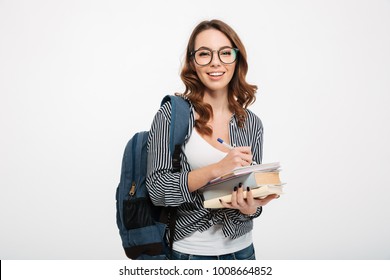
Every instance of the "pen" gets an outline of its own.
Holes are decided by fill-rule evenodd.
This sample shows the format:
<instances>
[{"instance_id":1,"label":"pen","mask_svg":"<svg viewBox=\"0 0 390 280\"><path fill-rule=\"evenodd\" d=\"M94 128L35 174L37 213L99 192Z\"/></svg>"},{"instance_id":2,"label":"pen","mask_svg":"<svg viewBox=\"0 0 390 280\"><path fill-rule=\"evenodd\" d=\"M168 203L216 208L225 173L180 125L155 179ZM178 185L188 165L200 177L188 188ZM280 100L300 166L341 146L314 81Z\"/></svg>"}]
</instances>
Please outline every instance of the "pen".
<instances>
[{"instance_id":1,"label":"pen","mask_svg":"<svg viewBox=\"0 0 390 280\"><path fill-rule=\"evenodd\" d=\"M230 145L225 142L220 138L217 138L218 143L219 142L227 148L230 149L234 149L234 147ZM253 160L251 164L253 165L255 165L258 164L254 161Z\"/></svg>"},{"instance_id":2,"label":"pen","mask_svg":"<svg viewBox=\"0 0 390 280\"><path fill-rule=\"evenodd\" d=\"M229 149L233 149L235 148L225 142L220 138L219 138L216 140L227 148Z\"/></svg>"}]
</instances>

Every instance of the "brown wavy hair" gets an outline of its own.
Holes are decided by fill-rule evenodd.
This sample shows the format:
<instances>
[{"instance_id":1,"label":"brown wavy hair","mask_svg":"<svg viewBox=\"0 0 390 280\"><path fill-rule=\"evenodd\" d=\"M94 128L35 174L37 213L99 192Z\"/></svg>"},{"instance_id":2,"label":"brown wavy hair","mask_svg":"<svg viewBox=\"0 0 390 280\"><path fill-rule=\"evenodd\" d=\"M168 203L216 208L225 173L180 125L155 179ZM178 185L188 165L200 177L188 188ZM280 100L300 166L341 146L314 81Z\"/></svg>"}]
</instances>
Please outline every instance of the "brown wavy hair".
<instances>
[{"instance_id":1,"label":"brown wavy hair","mask_svg":"<svg viewBox=\"0 0 390 280\"><path fill-rule=\"evenodd\" d=\"M245 109L255 101L255 94L257 90L257 85L252 85L247 83L245 78L248 70L247 57L246 51L244 46L237 34L229 25L219 20L214 19L209 21L203 21L196 26L191 35L187 46L185 59L181 73L181 78L185 86L185 90L182 95L189 99L192 103L196 111L199 115L199 119L195 121L195 126L201 134L212 135L212 128L206 124L213 115L212 107L203 101L205 87L198 77L195 68L193 56L190 54L194 51L195 45L195 40L198 34L206 30L215 29L223 33L230 41L233 47L239 49L238 56L233 77L228 86L228 95L229 109L234 112L237 118L239 127L243 127L246 119L246 114Z\"/></svg>"}]
</instances>

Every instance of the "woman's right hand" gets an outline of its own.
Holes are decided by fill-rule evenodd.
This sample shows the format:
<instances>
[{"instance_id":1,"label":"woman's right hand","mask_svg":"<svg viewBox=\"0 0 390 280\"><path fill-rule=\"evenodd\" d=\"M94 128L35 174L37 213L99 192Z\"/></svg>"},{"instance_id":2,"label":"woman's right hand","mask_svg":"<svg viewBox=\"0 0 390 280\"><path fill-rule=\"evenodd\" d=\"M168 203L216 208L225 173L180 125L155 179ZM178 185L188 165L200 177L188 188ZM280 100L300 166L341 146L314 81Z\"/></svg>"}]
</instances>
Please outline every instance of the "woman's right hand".
<instances>
[{"instance_id":1,"label":"woman's right hand","mask_svg":"<svg viewBox=\"0 0 390 280\"><path fill-rule=\"evenodd\" d=\"M188 177L188 187L191 193L192 192L202 187L212 180L230 172L235 168L250 165L252 162L252 155L250 147L236 147L230 150L226 156L218 162L195 170L190 171Z\"/></svg>"},{"instance_id":2,"label":"woman's right hand","mask_svg":"<svg viewBox=\"0 0 390 280\"><path fill-rule=\"evenodd\" d=\"M221 174L218 176L220 176L229 172L235 168L240 167L247 166L251 164L252 162L252 157L251 148L248 146L243 146L241 147L236 147L230 150L226 156L220 161L218 163L218 169Z\"/></svg>"}]
</instances>

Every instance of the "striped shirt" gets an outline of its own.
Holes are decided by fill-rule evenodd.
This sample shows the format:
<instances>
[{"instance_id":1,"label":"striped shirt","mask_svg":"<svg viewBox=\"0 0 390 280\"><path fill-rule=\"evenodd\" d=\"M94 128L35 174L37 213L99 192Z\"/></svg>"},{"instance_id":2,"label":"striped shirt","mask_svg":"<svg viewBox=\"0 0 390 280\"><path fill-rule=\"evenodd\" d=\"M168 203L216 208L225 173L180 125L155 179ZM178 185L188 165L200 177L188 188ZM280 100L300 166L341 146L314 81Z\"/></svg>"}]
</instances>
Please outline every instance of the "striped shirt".
<instances>
[{"instance_id":1,"label":"striped shirt","mask_svg":"<svg viewBox=\"0 0 390 280\"><path fill-rule=\"evenodd\" d=\"M222 224L222 230L225 236L233 239L243 235L251 231L253 227L253 223L252 219L259 216L263 210L260 206L255 214L250 216L242 214L239 210L223 208L221 209L205 209L203 206L203 197L198 191L190 192L188 186L188 174L191 170L184 153L181 153L181 172L172 173L172 161L169 149L170 119L171 113L171 105L168 101L159 110L156 114L149 132L148 145L148 172L146 180L146 184L152 201L155 205L162 206L169 206L178 207L175 234L175 240L178 240L198 230L203 231L209 228L213 225ZM252 151L253 161L261 164L262 156L263 128L261 120L250 110L246 110L247 116L244 127L239 128L238 123L234 114L230 121L229 128L230 142L232 146L250 146ZM184 146L188 140L194 127L195 121L193 106L191 105L190 123Z\"/></svg>"}]
</instances>

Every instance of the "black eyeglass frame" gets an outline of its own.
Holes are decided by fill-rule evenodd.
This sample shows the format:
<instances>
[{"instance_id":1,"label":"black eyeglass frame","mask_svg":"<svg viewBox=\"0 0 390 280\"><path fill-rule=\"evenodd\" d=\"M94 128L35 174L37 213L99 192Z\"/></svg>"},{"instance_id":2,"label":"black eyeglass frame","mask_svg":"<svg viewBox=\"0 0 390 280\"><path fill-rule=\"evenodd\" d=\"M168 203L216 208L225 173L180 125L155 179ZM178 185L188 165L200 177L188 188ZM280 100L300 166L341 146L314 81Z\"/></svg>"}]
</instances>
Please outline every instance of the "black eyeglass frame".
<instances>
[{"instance_id":1,"label":"black eyeglass frame","mask_svg":"<svg viewBox=\"0 0 390 280\"><path fill-rule=\"evenodd\" d=\"M223 47L218 50L211 50L211 49L206 47L202 47L198 49L193 51L190 53L190 57L193 57L196 64L197 64L200 66L205 66L209 65L212 61L213 60L214 52L217 52L218 56L218 59L224 64L232 64L237 61L238 56L239 52L239 48L229 47L225 46L227 47ZM203 50L207 50L211 52L211 57L210 61L206 64L199 64L196 60L195 56L196 52L201 51ZM231 49L235 51L236 52L235 54L236 56L233 62L227 63L221 60L220 55L220 51L226 49Z\"/></svg>"}]
</instances>

